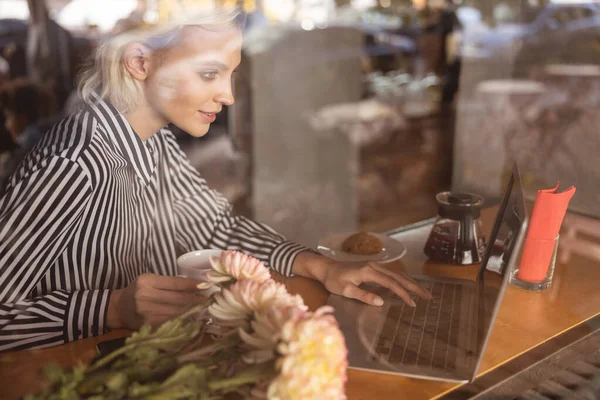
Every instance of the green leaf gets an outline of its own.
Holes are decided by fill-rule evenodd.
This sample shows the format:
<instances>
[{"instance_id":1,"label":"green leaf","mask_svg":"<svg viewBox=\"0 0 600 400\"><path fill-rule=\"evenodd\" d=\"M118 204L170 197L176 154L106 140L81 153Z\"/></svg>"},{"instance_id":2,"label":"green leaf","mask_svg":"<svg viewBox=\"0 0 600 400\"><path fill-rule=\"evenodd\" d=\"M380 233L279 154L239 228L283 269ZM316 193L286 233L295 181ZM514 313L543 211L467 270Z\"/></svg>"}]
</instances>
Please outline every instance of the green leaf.
<instances>
[{"instance_id":1,"label":"green leaf","mask_svg":"<svg viewBox=\"0 0 600 400\"><path fill-rule=\"evenodd\" d=\"M143 397L146 395L155 391L159 388L160 384L156 383L152 383L144 385L137 382L134 382L129 388L128 397Z\"/></svg>"},{"instance_id":2,"label":"green leaf","mask_svg":"<svg viewBox=\"0 0 600 400\"><path fill-rule=\"evenodd\" d=\"M208 396L208 390L206 385L207 371L192 364L189 364L180 368L176 371L168 378L160 384L151 384L143 385L135 383L129 387L129 398L140 398L152 400L175 399L191 399L202 398Z\"/></svg>"},{"instance_id":3,"label":"green leaf","mask_svg":"<svg viewBox=\"0 0 600 400\"><path fill-rule=\"evenodd\" d=\"M137 346L132 348L130 352L126 353L122 358L116 360L112 365L112 369L118 369L123 368L134 365L154 363L164 355L155 347L148 345L144 345L142 346Z\"/></svg>"},{"instance_id":4,"label":"green leaf","mask_svg":"<svg viewBox=\"0 0 600 400\"><path fill-rule=\"evenodd\" d=\"M185 369L176 369L178 365L177 354L188 347L195 347L206 322L201 314L215 299L210 298L203 304L194 307L179 317L164 323L156 329L148 325L143 326L126 340L125 346L97 360L89 366L78 365L71 371L66 371L57 365L49 365L43 369L44 373L53 384L50 388L37 395L27 396L32 400L42 399L51 400L78 400L82 398L101 400L118 400L128 397L145 398L146 395L171 395L175 393L192 393L199 394L207 391L207 373L205 369L191 365Z\"/></svg>"},{"instance_id":5,"label":"green leaf","mask_svg":"<svg viewBox=\"0 0 600 400\"><path fill-rule=\"evenodd\" d=\"M89 368L92 371L100 369L120 358L125 355L132 360L136 360L140 357L148 357L154 354L151 350L146 350L154 348L161 351L176 352L182 349L196 337L201 331L204 321L198 321L186 322L179 318L165 322L154 332L149 326L145 325L137 332L127 339L126 345L98 360Z\"/></svg>"},{"instance_id":6,"label":"green leaf","mask_svg":"<svg viewBox=\"0 0 600 400\"><path fill-rule=\"evenodd\" d=\"M176 368L176 360L173 358L164 358L154 363L148 364L138 364L123 370L127 374L131 381L144 382L161 381L171 374Z\"/></svg>"},{"instance_id":7,"label":"green leaf","mask_svg":"<svg viewBox=\"0 0 600 400\"><path fill-rule=\"evenodd\" d=\"M173 400L194 399L198 396L194 389L182 388L168 388L155 393L147 395L144 399L147 400Z\"/></svg>"},{"instance_id":8,"label":"green leaf","mask_svg":"<svg viewBox=\"0 0 600 400\"><path fill-rule=\"evenodd\" d=\"M78 400L81 398L74 388L69 386L68 386L60 388L58 394L58 399L65 400Z\"/></svg>"},{"instance_id":9,"label":"green leaf","mask_svg":"<svg viewBox=\"0 0 600 400\"><path fill-rule=\"evenodd\" d=\"M42 373L48 380L54 384L63 382L67 377L67 373L57 364L50 364L42 367Z\"/></svg>"},{"instance_id":10,"label":"green leaf","mask_svg":"<svg viewBox=\"0 0 600 400\"><path fill-rule=\"evenodd\" d=\"M117 373L112 376L106 381L106 387L111 390L116 391L120 391L127 388L129 381L127 375L124 373Z\"/></svg>"},{"instance_id":11,"label":"green leaf","mask_svg":"<svg viewBox=\"0 0 600 400\"><path fill-rule=\"evenodd\" d=\"M207 370L200 368L193 364L189 364L180 368L170 377L161 384L161 387L168 387L178 385L188 385L194 387L201 387L206 386L207 374Z\"/></svg>"},{"instance_id":12,"label":"green leaf","mask_svg":"<svg viewBox=\"0 0 600 400\"><path fill-rule=\"evenodd\" d=\"M82 381L85 377L87 370L87 365L84 364L80 362L74 368L72 372L72 379L77 382L78 382Z\"/></svg>"}]
</instances>

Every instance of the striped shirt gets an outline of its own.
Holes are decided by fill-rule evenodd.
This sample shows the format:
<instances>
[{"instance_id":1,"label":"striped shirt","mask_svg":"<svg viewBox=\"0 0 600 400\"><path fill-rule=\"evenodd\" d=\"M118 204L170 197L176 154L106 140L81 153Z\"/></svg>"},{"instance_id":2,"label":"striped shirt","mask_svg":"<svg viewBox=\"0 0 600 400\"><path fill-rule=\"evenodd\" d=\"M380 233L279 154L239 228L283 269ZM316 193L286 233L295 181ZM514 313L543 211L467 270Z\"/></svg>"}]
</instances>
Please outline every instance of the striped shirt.
<instances>
[{"instance_id":1,"label":"striped shirt","mask_svg":"<svg viewBox=\"0 0 600 400\"><path fill-rule=\"evenodd\" d=\"M179 148L171 132L164 129L145 141L139 138L125 119L108 103L100 100L56 124L25 159L11 178L5 195L0 201L0 351L50 346L106 332L106 316L111 290L122 288L143 273L176 275L176 258L186 252L208 248L241 250L258 258L282 274L290 276L295 256L306 249L285 239L268 226L232 214L230 204L218 193L210 189Z\"/></svg>"}]
</instances>

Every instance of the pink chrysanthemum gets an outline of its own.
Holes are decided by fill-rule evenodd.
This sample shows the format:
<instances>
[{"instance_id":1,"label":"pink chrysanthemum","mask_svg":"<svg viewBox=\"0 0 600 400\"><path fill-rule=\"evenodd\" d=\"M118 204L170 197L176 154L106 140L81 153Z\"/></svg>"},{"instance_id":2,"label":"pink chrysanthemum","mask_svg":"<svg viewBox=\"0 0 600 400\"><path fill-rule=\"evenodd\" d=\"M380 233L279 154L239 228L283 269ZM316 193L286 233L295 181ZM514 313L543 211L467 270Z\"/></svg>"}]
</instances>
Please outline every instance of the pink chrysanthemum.
<instances>
[{"instance_id":1,"label":"pink chrysanthemum","mask_svg":"<svg viewBox=\"0 0 600 400\"><path fill-rule=\"evenodd\" d=\"M237 251L223 251L219 258L211 257L210 262L212 268L208 273L208 278L211 282L218 283L226 282L232 280L252 280L262 282L271 279L269 270L260 260Z\"/></svg>"},{"instance_id":2,"label":"pink chrysanthemum","mask_svg":"<svg viewBox=\"0 0 600 400\"><path fill-rule=\"evenodd\" d=\"M306 310L306 308L301 297L297 295L293 296L288 293L284 285L271 280L261 282L250 280L240 280L228 288L215 295L215 301L209 308L209 312L216 320L217 325L234 327L247 328L254 312L261 312L273 307L277 308L291 306L298 307L299 309Z\"/></svg>"},{"instance_id":3,"label":"pink chrysanthemum","mask_svg":"<svg viewBox=\"0 0 600 400\"><path fill-rule=\"evenodd\" d=\"M256 313L252 326L254 332L250 333L240 330L241 339L256 350L244 357L245 361L263 362L271 355L277 357L275 365L278 374L269 385L267 393L269 399L280 400L289 400L311 398L345 400L345 389L347 362L347 351L344 338L333 315L331 307L322 307L313 314L294 307L284 308L273 308L263 313Z\"/></svg>"}]
</instances>

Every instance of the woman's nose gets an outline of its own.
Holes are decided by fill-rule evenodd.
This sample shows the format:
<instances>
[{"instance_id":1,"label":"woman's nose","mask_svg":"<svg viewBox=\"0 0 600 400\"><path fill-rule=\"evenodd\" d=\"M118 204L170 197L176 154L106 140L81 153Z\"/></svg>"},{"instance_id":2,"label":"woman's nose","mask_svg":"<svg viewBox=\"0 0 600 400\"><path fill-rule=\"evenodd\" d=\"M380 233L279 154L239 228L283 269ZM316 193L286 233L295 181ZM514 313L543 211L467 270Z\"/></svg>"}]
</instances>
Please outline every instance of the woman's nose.
<instances>
[{"instance_id":1,"label":"woman's nose","mask_svg":"<svg viewBox=\"0 0 600 400\"><path fill-rule=\"evenodd\" d=\"M234 98L233 93L232 84L227 84L222 91L219 92L215 100L219 103L220 103L227 106L234 104Z\"/></svg>"}]
</instances>

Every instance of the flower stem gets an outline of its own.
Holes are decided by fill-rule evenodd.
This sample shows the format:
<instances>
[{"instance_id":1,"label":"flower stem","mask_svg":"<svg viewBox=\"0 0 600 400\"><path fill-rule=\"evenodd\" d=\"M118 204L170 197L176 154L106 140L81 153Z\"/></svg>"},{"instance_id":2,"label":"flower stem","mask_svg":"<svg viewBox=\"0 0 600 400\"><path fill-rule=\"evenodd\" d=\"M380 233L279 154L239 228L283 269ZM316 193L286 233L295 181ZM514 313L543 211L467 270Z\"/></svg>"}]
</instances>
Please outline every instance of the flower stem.
<instances>
[{"instance_id":1,"label":"flower stem","mask_svg":"<svg viewBox=\"0 0 600 400\"><path fill-rule=\"evenodd\" d=\"M187 337L187 334L183 334L175 337L169 338L165 338L159 337L133 343L120 348L114 351L90 366L88 371L91 372L95 371L108 364L120 356L134 349L144 346L151 346L169 344L167 343L175 342L175 343Z\"/></svg>"},{"instance_id":2,"label":"flower stem","mask_svg":"<svg viewBox=\"0 0 600 400\"><path fill-rule=\"evenodd\" d=\"M182 320L183 320L194 314L198 312L206 309L214 302L213 297L209 297L206 301L198 305L191 308L176 318Z\"/></svg>"},{"instance_id":3,"label":"flower stem","mask_svg":"<svg viewBox=\"0 0 600 400\"><path fill-rule=\"evenodd\" d=\"M180 364L192 361L197 361L202 360L205 356L210 355L217 351L232 347L242 342L239 337L231 335L223 339L212 344L186 354L179 356L177 360Z\"/></svg>"},{"instance_id":4,"label":"flower stem","mask_svg":"<svg viewBox=\"0 0 600 400\"><path fill-rule=\"evenodd\" d=\"M177 336L165 337L150 337L146 339L127 344L102 358L90 366L89 371L91 372L97 370L111 362L127 352L142 346L153 346L174 343L185 340L189 334L185 333ZM181 315L174 319L176 320L184 320L190 316L207 308L213 302L212 298L209 298L208 300L198 305L191 308Z\"/></svg>"},{"instance_id":5,"label":"flower stem","mask_svg":"<svg viewBox=\"0 0 600 400\"><path fill-rule=\"evenodd\" d=\"M227 391L231 391L236 390L237 387L251 383L255 383L274 376L275 374L273 362L269 362L257 365L242 371L230 378L212 381L207 384L211 392L225 389Z\"/></svg>"}]
</instances>

